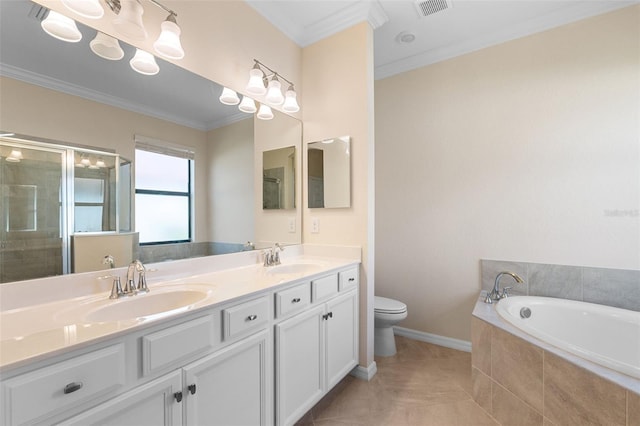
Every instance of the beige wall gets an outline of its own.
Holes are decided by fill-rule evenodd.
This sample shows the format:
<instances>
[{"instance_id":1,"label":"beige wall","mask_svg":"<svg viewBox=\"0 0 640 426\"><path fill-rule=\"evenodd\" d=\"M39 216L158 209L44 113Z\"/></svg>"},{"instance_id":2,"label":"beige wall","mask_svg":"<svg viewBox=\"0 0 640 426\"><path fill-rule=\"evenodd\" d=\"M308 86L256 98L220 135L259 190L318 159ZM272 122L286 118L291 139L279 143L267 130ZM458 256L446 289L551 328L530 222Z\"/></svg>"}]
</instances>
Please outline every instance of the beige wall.
<instances>
[{"instance_id":1,"label":"beige wall","mask_svg":"<svg viewBox=\"0 0 640 426\"><path fill-rule=\"evenodd\" d=\"M360 324L361 328L360 345L360 365L367 366L373 362L373 242L373 224L371 203L373 199L373 177L371 173L373 161L373 32L367 23L362 23L303 49L303 83L306 99L303 105L303 139L305 146L303 160L303 170L307 170L306 143L347 135L351 135L352 175L352 207L344 209L308 209L306 197L307 179L303 178L305 195L303 204L304 242L315 244L331 244L361 246L363 257L361 276ZM312 218L319 218L319 232L315 234L310 233Z\"/></svg>"},{"instance_id":2,"label":"beige wall","mask_svg":"<svg viewBox=\"0 0 640 426\"><path fill-rule=\"evenodd\" d=\"M537 34L376 82L376 199L377 293L405 301L410 315L402 325L412 329L466 340L470 338L470 313L480 288L480 258L616 268L640 269L640 148L639 144L640 70L640 6L636 6Z\"/></svg>"},{"instance_id":3,"label":"beige wall","mask_svg":"<svg viewBox=\"0 0 640 426\"><path fill-rule=\"evenodd\" d=\"M208 146L207 160L208 168L208 183L209 191L206 201L209 213L208 217L210 234L208 241L235 243L250 241L255 241L254 215L254 120L250 115L247 119L207 132ZM225 200L223 205L219 200Z\"/></svg>"}]
</instances>

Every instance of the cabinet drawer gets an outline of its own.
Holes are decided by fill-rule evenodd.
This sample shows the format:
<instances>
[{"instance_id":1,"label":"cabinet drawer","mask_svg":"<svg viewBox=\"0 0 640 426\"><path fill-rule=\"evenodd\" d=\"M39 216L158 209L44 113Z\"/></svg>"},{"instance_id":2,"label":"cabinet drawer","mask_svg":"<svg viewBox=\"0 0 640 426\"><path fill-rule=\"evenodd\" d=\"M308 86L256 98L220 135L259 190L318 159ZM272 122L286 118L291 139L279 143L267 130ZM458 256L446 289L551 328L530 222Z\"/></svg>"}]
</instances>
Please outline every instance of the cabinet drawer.
<instances>
[{"instance_id":1,"label":"cabinet drawer","mask_svg":"<svg viewBox=\"0 0 640 426\"><path fill-rule=\"evenodd\" d=\"M229 339L237 336L249 331L256 330L266 325L269 319L269 298L266 296L261 298L242 303L223 310L224 340Z\"/></svg>"},{"instance_id":2,"label":"cabinet drawer","mask_svg":"<svg viewBox=\"0 0 640 426\"><path fill-rule=\"evenodd\" d=\"M3 416L7 424L21 424L34 421L45 416L49 417L100 396L116 390L125 384L125 352L123 344L118 344L86 354L6 380L2 385L3 389Z\"/></svg>"},{"instance_id":3,"label":"cabinet drawer","mask_svg":"<svg viewBox=\"0 0 640 426\"><path fill-rule=\"evenodd\" d=\"M276 311L276 317L280 318L289 314L290 313L297 311L309 305L311 301L310 283L305 283L289 289L277 292L275 295Z\"/></svg>"},{"instance_id":4,"label":"cabinet drawer","mask_svg":"<svg viewBox=\"0 0 640 426\"><path fill-rule=\"evenodd\" d=\"M153 333L146 335L142 337L142 358L143 374L147 375L172 365L177 362L190 356L208 350L214 346L214 337L212 316L205 316Z\"/></svg>"},{"instance_id":5,"label":"cabinet drawer","mask_svg":"<svg viewBox=\"0 0 640 426\"><path fill-rule=\"evenodd\" d=\"M315 302L329 297L336 294L338 291L338 279L337 275L332 275L317 279L312 281L312 301Z\"/></svg>"},{"instance_id":6,"label":"cabinet drawer","mask_svg":"<svg viewBox=\"0 0 640 426\"><path fill-rule=\"evenodd\" d=\"M345 271L339 273L339 292L357 286L359 282L358 278L359 276L358 272L358 268L355 268Z\"/></svg>"}]
</instances>

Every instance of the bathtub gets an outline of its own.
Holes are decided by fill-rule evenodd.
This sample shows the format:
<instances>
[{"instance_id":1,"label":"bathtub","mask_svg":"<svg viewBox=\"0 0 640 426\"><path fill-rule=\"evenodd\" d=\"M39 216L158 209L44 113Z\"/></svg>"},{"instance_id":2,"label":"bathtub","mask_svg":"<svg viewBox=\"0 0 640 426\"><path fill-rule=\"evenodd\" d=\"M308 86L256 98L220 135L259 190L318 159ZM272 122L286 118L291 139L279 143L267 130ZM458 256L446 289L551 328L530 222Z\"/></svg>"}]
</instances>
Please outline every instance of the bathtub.
<instances>
[{"instance_id":1,"label":"bathtub","mask_svg":"<svg viewBox=\"0 0 640 426\"><path fill-rule=\"evenodd\" d=\"M580 357L627 375L640 379L640 313L623 309L571 300L529 296L516 296L500 300L495 307L500 317L528 334Z\"/></svg>"}]
</instances>

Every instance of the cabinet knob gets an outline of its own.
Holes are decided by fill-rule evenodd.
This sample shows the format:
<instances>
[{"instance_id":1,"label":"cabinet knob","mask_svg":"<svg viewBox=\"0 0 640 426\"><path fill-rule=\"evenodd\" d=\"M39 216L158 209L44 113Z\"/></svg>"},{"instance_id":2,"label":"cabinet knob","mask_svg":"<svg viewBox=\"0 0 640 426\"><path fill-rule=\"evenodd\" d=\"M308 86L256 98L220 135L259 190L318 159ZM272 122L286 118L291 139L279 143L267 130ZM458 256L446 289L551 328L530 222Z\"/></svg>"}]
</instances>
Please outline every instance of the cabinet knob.
<instances>
[{"instance_id":1,"label":"cabinet knob","mask_svg":"<svg viewBox=\"0 0 640 426\"><path fill-rule=\"evenodd\" d=\"M291 303L298 303L302 300L299 298L296 298L292 299Z\"/></svg>"},{"instance_id":2,"label":"cabinet knob","mask_svg":"<svg viewBox=\"0 0 640 426\"><path fill-rule=\"evenodd\" d=\"M191 395L194 395L196 392L196 384L192 384L188 386L188 389Z\"/></svg>"},{"instance_id":3,"label":"cabinet knob","mask_svg":"<svg viewBox=\"0 0 640 426\"><path fill-rule=\"evenodd\" d=\"M183 395L181 391L174 393L174 397L179 404L182 401L183 397Z\"/></svg>"},{"instance_id":4,"label":"cabinet knob","mask_svg":"<svg viewBox=\"0 0 640 426\"><path fill-rule=\"evenodd\" d=\"M253 321L257 319L259 317L256 315L250 315L245 319L248 321Z\"/></svg>"},{"instance_id":5,"label":"cabinet knob","mask_svg":"<svg viewBox=\"0 0 640 426\"><path fill-rule=\"evenodd\" d=\"M66 385L63 390L64 394L69 394L74 392L82 388L84 383L80 382L73 382Z\"/></svg>"}]
</instances>

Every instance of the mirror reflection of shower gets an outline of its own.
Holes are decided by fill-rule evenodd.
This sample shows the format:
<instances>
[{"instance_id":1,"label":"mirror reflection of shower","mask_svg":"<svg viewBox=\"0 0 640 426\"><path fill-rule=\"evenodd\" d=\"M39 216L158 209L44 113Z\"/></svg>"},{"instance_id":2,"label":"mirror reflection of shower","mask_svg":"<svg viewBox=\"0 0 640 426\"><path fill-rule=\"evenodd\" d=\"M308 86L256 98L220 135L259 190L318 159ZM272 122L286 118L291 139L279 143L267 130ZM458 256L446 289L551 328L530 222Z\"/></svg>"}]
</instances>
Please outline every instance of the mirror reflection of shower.
<instances>
[{"instance_id":1,"label":"mirror reflection of shower","mask_svg":"<svg viewBox=\"0 0 640 426\"><path fill-rule=\"evenodd\" d=\"M0 195L1 199L0 218L0 283L59 275L70 271L70 236L75 233L113 233L130 230L130 163L113 153L81 148L16 135L0 137Z\"/></svg>"},{"instance_id":2,"label":"mirror reflection of shower","mask_svg":"<svg viewBox=\"0 0 640 426\"><path fill-rule=\"evenodd\" d=\"M295 146L288 147L265 151L263 153L263 209L267 210L272 209L295 209Z\"/></svg>"}]
</instances>

